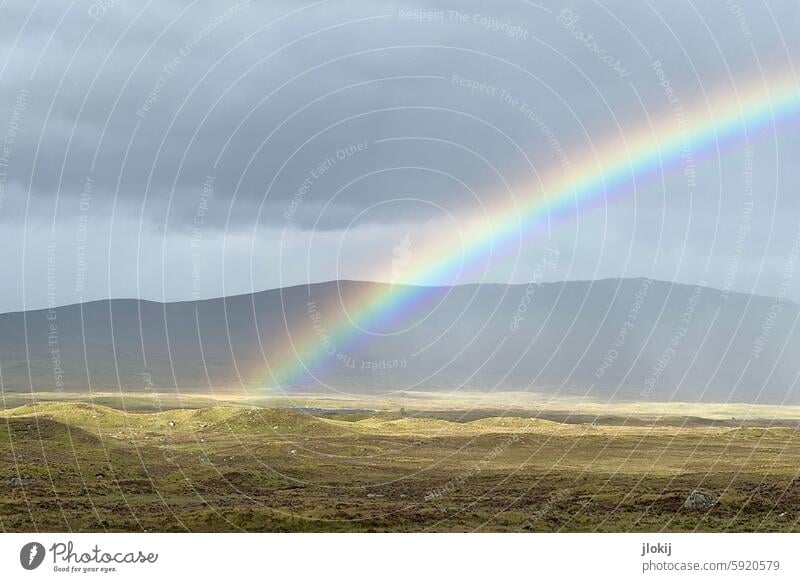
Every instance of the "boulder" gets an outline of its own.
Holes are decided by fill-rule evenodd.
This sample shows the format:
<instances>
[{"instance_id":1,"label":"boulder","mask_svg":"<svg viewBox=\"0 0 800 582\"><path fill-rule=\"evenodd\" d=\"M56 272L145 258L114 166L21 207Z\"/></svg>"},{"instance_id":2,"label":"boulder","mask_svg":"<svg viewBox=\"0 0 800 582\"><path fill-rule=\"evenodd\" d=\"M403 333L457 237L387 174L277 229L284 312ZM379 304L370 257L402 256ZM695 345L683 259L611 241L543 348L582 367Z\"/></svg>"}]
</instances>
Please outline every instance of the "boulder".
<instances>
[{"instance_id":1,"label":"boulder","mask_svg":"<svg viewBox=\"0 0 800 582\"><path fill-rule=\"evenodd\" d=\"M39 480L35 478L22 476L14 476L5 479L5 485L15 487L29 485L35 485L39 483Z\"/></svg>"},{"instance_id":2,"label":"boulder","mask_svg":"<svg viewBox=\"0 0 800 582\"><path fill-rule=\"evenodd\" d=\"M695 489L688 496L684 504L684 508L699 510L704 510L713 506L717 502L711 495L704 493L697 489Z\"/></svg>"}]
</instances>

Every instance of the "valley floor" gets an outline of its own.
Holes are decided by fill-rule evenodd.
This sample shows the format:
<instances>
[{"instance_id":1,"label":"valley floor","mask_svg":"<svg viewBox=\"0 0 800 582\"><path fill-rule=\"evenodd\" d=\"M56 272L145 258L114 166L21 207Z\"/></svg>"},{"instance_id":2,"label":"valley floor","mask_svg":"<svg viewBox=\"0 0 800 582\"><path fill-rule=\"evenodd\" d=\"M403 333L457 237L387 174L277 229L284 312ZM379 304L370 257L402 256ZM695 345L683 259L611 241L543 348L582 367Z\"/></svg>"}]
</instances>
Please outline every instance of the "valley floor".
<instances>
[{"instance_id":1,"label":"valley floor","mask_svg":"<svg viewBox=\"0 0 800 582\"><path fill-rule=\"evenodd\" d=\"M504 408L497 402L467 403L460 409L430 400L332 402L309 397L290 409L285 402L238 402L231 399L159 401L158 411L145 396L54 399L54 395L8 397L0 413L0 531L508 531L800 531L800 433L794 410L717 405L687 409L675 404L636 410L622 405L610 407L524 403ZM712 496L716 503L702 510L683 507L688 496L695 488Z\"/></svg>"}]
</instances>

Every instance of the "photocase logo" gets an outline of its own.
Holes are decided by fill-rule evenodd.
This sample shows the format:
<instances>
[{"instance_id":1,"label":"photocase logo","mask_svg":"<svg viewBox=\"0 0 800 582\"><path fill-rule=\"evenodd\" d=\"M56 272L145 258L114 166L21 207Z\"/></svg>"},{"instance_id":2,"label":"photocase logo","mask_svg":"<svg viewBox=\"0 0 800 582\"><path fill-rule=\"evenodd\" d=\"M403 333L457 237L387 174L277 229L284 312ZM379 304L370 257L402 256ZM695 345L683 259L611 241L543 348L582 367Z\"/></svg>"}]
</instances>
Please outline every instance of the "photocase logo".
<instances>
[{"instance_id":1,"label":"photocase logo","mask_svg":"<svg viewBox=\"0 0 800 582\"><path fill-rule=\"evenodd\" d=\"M20 562L23 568L27 570L33 570L41 565L45 557L45 549L43 545L37 542L30 542L23 546L20 552Z\"/></svg>"}]
</instances>

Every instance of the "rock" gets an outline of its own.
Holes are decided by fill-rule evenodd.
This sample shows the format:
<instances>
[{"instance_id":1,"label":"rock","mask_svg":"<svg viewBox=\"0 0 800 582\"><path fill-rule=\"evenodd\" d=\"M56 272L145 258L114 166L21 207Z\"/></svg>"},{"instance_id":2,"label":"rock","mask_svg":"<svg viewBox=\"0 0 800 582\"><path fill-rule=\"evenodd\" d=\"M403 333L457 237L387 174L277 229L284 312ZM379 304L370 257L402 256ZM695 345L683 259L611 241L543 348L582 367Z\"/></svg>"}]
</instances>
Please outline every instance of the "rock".
<instances>
[{"instance_id":1,"label":"rock","mask_svg":"<svg viewBox=\"0 0 800 582\"><path fill-rule=\"evenodd\" d=\"M170 428L174 428L176 426L176 422L174 421L170 421L167 423Z\"/></svg>"},{"instance_id":2,"label":"rock","mask_svg":"<svg viewBox=\"0 0 800 582\"><path fill-rule=\"evenodd\" d=\"M690 509L703 510L707 509L715 505L716 501L711 495L702 492L695 488L689 495L684 504L684 508Z\"/></svg>"},{"instance_id":3,"label":"rock","mask_svg":"<svg viewBox=\"0 0 800 582\"><path fill-rule=\"evenodd\" d=\"M290 454L294 455L295 453L296 455L297 451L296 449L292 449L291 451L290 449Z\"/></svg>"},{"instance_id":4,"label":"rock","mask_svg":"<svg viewBox=\"0 0 800 582\"><path fill-rule=\"evenodd\" d=\"M5 484L12 487L17 486L31 485L38 484L39 480L35 478L30 477L18 476L14 476L6 479Z\"/></svg>"}]
</instances>

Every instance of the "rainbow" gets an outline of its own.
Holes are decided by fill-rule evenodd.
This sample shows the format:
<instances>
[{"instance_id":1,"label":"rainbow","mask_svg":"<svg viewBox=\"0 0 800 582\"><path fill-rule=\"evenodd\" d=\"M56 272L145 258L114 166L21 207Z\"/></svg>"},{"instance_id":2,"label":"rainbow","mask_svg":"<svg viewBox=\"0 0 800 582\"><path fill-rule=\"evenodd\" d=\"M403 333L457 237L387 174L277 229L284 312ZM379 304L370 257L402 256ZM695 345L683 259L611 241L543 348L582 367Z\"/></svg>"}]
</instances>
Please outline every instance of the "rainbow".
<instances>
[{"instance_id":1,"label":"rainbow","mask_svg":"<svg viewBox=\"0 0 800 582\"><path fill-rule=\"evenodd\" d=\"M461 236L456 240L443 240L421 255L415 250L414 264L404 272L404 285L377 287L383 290L364 298L357 313L342 314L340 321L325 321L329 341L323 343L317 334L312 332L294 342L292 362L281 367L268 366L267 380L262 373L258 388L270 384L278 389L290 385L299 374L311 374L335 357L330 354L331 344L339 349L350 341L358 327L375 327L414 308L430 291L430 282L445 280L484 259L524 245L540 232L542 225L567 218L616 196L631 192L639 182L649 180L686 163L687 153L696 160L732 147L738 143L750 143L779 124L796 118L800 112L800 86L793 70L785 74L747 84L746 91L721 93L691 108L668 110L655 124L649 119L634 131L602 143L581 157L585 162L540 178L533 187L524 188L524 198L515 197L503 205L493 206L491 216L469 217L460 222Z\"/></svg>"}]
</instances>

